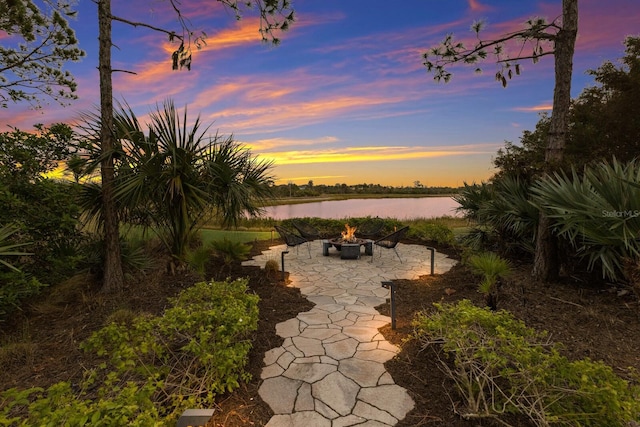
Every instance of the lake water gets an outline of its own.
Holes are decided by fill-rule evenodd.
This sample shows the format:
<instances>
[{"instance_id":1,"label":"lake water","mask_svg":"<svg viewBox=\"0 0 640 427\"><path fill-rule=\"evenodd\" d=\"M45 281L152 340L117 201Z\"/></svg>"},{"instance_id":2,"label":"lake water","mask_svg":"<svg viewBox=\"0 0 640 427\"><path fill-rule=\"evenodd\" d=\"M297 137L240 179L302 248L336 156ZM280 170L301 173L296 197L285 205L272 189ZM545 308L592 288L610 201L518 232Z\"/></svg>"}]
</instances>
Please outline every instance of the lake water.
<instances>
[{"instance_id":1,"label":"lake water","mask_svg":"<svg viewBox=\"0 0 640 427\"><path fill-rule=\"evenodd\" d=\"M372 217L404 219L429 218L445 216L456 216L455 209L460 205L450 197L422 197L420 198L394 198L372 199L353 199L315 202L298 204L273 206L267 207L265 217L281 220L291 218L314 217L329 219L339 219L371 216Z\"/></svg>"}]
</instances>

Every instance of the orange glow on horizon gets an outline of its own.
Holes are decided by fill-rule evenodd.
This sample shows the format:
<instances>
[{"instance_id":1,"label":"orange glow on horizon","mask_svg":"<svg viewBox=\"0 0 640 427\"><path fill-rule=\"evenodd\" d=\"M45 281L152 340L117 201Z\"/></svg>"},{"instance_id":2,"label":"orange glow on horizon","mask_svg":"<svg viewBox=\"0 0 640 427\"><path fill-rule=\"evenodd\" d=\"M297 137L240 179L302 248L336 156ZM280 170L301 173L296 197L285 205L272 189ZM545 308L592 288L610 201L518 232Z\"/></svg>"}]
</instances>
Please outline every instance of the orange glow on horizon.
<instances>
[{"instance_id":1,"label":"orange glow on horizon","mask_svg":"<svg viewBox=\"0 0 640 427\"><path fill-rule=\"evenodd\" d=\"M430 149L425 147L362 147L306 151L300 150L265 153L258 154L261 159L272 161L277 165L354 163L378 161L390 161L424 159L441 157L462 156L473 154L494 154L499 147L493 144L489 145L483 145L448 147L435 147Z\"/></svg>"}]
</instances>

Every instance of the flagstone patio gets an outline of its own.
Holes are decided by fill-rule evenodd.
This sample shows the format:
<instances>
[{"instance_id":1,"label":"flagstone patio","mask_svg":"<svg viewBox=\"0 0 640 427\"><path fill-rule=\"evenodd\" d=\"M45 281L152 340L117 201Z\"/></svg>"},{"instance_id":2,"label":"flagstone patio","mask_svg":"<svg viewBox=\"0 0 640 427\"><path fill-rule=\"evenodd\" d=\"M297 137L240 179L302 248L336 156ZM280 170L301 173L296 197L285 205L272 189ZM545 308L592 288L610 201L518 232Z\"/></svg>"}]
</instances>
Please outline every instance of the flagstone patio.
<instances>
[{"instance_id":1,"label":"flagstone patio","mask_svg":"<svg viewBox=\"0 0 640 427\"><path fill-rule=\"evenodd\" d=\"M290 286L299 287L302 294L316 306L312 309L277 325L276 331L284 340L282 346L272 349L265 354L259 394L275 413L266 427L340 427L353 426L372 427L393 426L413 408L414 402L405 389L396 385L384 366L385 362L396 355L399 349L385 340L377 329L390 323L391 319L378 313L374 308L386 302L390 291L382 286L382 282L397 279L414 279L431 273L431 253L425 246L404 244L397 245L402 263L393 251L383 250L370 256L363 255L358 259L341 259L339 253L332 251L325 257L319 242L311 242L311 259L306 249L288 248L284 245L275 246L243 264L264 267L267 260L276 260L281 264L283 251L290 250L284 257L286 270L289 274ZM434 272L439 275L449 270L457 262L436 251L434 258Z\"/></svg>"}]
</instances>

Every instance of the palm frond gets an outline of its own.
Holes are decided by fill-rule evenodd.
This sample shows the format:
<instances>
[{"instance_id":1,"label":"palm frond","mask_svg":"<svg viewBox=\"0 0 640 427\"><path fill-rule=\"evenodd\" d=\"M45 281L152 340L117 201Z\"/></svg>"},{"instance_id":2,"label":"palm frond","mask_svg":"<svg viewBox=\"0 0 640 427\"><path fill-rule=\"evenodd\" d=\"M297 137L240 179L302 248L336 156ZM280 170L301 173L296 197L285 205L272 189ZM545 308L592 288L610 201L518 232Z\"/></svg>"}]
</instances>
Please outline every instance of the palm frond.
<instances>
[{"instance_id":1,"label":"palm frond","mask_svg":"<svg viewBox=\"0 0 640 427\"><path fill-rule=\"evenodd\" d=\"M19 229L11 226L4 226L0 228L0 264L1 264L10 269L16 271L20 270L2 258L10 256L22 256L33 255L30 253L14 250L28 245L31 243L14 243L10 241L11 236L18 232Z\"/></svg>"},{"instance_id":2,"label":"palm frond","mask_svg":"<svg viewBox=\"0 0 640 427\"><path fill-rule=\"evenodd\" d=\"M581 177L574 169L571 174L557 173L537 182L532 189L534 202L555 222L554 228L556 233L567 238L575 248L578 254L588 259L590 269L598 263L601 267L603 276L615 280L619 278L623 270L622 258L640 258L640 175L639 171L640 164L636 161L622 164L614 160L610 163L602 163L592 167L586 167Z\"/></svg>"}]
</instances>

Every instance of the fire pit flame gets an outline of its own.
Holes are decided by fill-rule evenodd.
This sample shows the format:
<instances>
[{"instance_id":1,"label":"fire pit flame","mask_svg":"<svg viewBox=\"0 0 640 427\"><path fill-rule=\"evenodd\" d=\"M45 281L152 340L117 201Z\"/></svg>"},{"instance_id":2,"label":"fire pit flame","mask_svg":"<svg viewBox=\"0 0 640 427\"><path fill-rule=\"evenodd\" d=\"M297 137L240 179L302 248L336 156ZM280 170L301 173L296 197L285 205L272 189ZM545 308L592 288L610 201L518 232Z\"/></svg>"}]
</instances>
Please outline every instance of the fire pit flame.
<instances>
[{"instance_id":1,"label":"fire pit flame","mask_svg":"<svg viewBox=\"0 0 640 427\"><path fill-rule=\"evenodd\" d=\"M357 241L355 234L357 227L351 227L347 224L345 224L345 229L346 231L341 232L342 237L342 241L348 243L353 243Z\"/></svg>"}]
</instances>

